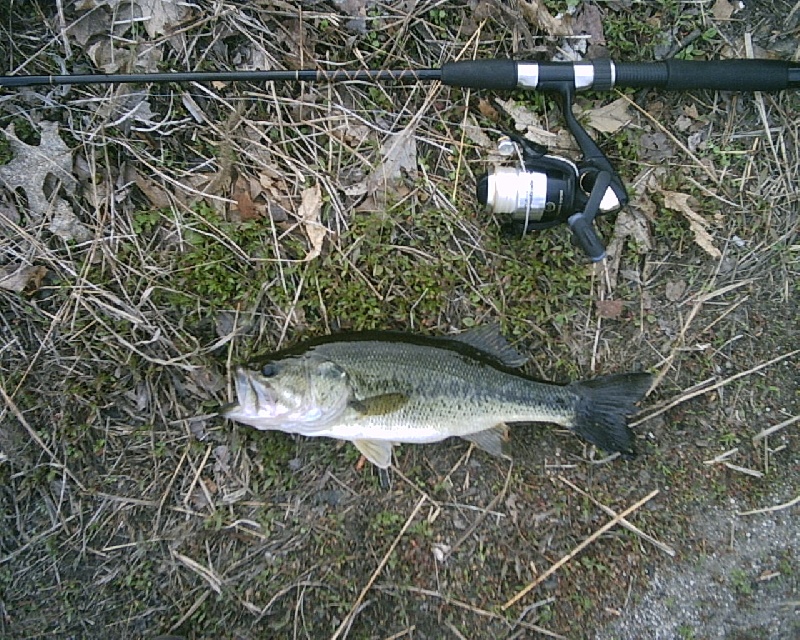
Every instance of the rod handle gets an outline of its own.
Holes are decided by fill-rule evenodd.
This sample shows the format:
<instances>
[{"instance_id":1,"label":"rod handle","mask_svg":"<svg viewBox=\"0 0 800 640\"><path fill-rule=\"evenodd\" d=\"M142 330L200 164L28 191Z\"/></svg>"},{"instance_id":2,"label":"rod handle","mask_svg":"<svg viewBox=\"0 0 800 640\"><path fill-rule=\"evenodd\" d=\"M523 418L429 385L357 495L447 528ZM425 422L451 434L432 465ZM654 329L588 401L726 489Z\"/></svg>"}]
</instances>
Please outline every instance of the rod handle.
<instances>
[{"instance_id":1,"label":"rod handle","mask_svg":"<svg viewBox=\"0 0 800 640\"><path fill-rule=\"evenodd\" d=\"M704 61L692 60L669 59L661 62L639 63L615 63L615 86L639 88L660 88L668 90L687 90L702 89L732 91L775 91L800 87L800 65L781 60L765 60L761 59Z\"/></svg>"},{"instance_id":2,"label":"rod handle","mask_svg":"<svg viewBox=\"0 0 800 640\"><path fill-rule=\"evenodd\" d=\"M482 59L444 63L441 69L441 81L444 85L480 89L511 90L517 88L517 62L513 60L501 59Z\"/></svg>"}]
</instances>

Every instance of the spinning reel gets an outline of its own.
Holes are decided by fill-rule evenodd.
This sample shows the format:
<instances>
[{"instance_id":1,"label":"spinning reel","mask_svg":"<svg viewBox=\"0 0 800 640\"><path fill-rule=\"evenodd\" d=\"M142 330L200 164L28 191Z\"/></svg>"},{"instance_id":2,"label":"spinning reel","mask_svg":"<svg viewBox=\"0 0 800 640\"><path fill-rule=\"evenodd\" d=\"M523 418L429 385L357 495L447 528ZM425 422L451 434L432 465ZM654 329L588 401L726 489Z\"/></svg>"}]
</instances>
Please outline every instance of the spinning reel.
<instances>
[{"instance_id":1,"label":"spinning reel","mask_svg":"<svg viewBox=\"0 0 800 640\"><path fill-rule=\"evenodd\" d=\"M514 133L508 133L497 142L501 155L517 155L521 160L521 168L499 167L480 178L477 187L477 198L487 211L502 215L514 232L524 234L531 230L539 230L566 223L572 231L574 244L580 247L593 262L601 261L605 256L605 247L593 224L596 216L617 212L628 203L628 196L621 178L608 159L573 115L571 109L572 90L566 86L561 94L563 111L568 128L580 147L583 158L577 162L558 156L549 154L547 148Z\"/></svg>"}]
</instances>

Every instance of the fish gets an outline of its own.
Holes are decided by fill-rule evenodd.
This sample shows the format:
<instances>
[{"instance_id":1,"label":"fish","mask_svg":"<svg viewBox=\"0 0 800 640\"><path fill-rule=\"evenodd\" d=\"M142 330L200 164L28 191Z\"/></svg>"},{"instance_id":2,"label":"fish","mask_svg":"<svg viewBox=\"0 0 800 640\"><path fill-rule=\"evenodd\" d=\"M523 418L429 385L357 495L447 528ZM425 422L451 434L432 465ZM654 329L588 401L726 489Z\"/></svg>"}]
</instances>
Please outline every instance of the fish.
<instances>
[{"instance_id":1,"label":"fish","mask_svg":"<svg viewBox=\"0 0 800 640\"><path fill-rule=\"evenodd\" d=\"M651 386L652 376L645 372L614 374L564 385L538 381L521 370L527 359L505 340L496 325L484 325L457 335L431 336L399 332L375 331L335 334L302 342L295 346L257 358L249 364L237 367L234 374L236 401L220 410L223 417L262 430L274 430L311 437L328 437L350 442L381 471L390 468L394 444L435 443L454 436L469 441L492 455L508 457L505 447L510 424L537 422L558 424L608 453L634 454L634 437L627 420Z\"/></svg>"}]
</instances>

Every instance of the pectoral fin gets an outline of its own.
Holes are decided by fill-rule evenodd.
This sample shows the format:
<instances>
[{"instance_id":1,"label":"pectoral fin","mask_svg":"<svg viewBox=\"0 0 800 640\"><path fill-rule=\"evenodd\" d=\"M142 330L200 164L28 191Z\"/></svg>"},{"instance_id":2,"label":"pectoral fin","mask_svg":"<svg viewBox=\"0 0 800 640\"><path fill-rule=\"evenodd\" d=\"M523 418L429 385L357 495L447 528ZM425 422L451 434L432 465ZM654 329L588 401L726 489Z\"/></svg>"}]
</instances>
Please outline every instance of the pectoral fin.
<instances>
[{"instance_id":1,"label":"pectoral fin","mask_svg":"<svg viewBox=\"0 0 800 640\"><path fill-rule=\"evenodd\" d=\"M405 394L399 393L390 393L357 400L352 400L349 406L362 416L373 416L384 415L395 412L405 405L409 399Z\"/></svg>"},{"instance_id":2,"label":"pectoral fin","mask_svg":"<svg viewBox=\"0 0 800 640\"><path fill-rule=\"evenodd\" d=\"M490 454L499 457L508 457L504 450L504 444L508 439L508 427L503 422L489 429L460 437L471 442L477 446Z\"/></svg>"},{"instance_id":3,"label":"pectoral fin","mask_svg":"<svg viewBox=\"0 0 800 640\"><path fill-rule=\"evenodd\" d=\"M353 440L352 442L357 448L366 458L380 469L386 469L391 465L392 443L387 441L371 440Z\"/></svg>"}]
</instances>

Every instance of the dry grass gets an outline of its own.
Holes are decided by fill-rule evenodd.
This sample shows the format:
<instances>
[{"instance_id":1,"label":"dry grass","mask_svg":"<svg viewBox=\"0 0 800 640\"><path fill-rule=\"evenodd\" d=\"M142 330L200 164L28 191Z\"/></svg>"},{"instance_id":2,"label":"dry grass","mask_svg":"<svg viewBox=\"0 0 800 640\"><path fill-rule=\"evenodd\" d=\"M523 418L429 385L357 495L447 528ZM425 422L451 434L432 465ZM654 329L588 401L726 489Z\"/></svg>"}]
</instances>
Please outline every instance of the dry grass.
<instances>
[{"instance_id":1,"label":"dry grass","mask_svg":"<svg viewBox=\"0 0 800 640\"><path fill-rule=\"evenodd\" d=\"M22 292L0 288L0 631L2 637L289 637L296 638L581 637L617 616L644 587L651 567L703 552L704 538L692 527L692 514L712 508L797 510L797 320L800 98L794 94L762 95L628 93L630 122L617 132L596 136L635 191L629 221L650 230L650 247L613 220L601 222L603 234L620 239L607 271L591 269L571 247L564 228L521 239L502 236L499 221L477 211L474 180L495 157L487 139L511 123L489 94L425 84L252 84L22 89L0 95L0 127L48 161L44 123L53 122L72 163L71 177L34 176L52 209L37 213L26 189L0 191L0 269L31 267ZM215 417L216 408L231 398L227 367L251 354L342 328L393 328L442 333L497 319L517 345L533 354L532 373L558 380L646 366L659 381L637 426L644 450L637 460L598 461L570 435L539 427L517 429L513 467L455 443L402 449L395 486L386 493L339 443L252 432ZM581 39L549 37L526 3L361 3L199 2L163 15L163 29L97 2L94 8L32 2L0 8L0 70L25 73L93 70L280 68L428 68L462 57L554 57ZM606 3L599 6L611 55L650 58L662 24L677 25L667 44L705 56L763 54L796 58L797 16L788 2L761 2L725 21L710 2ZM692 194L688 207L706 219L719 259L700 248L670 193ZM518 91L515 99L563 144L563 127L550 100ZM59 198L77 218L60 236L51 225ZM593 94L578 101L584 113L619 96ZM797 562L788 560L779 580L797 580ZM528 585L532 592L507 610L502 606ZM413 157L401 170L390 163L402 150ZM3 162L16 156L10 142L0 149ZM608 300L622 302L621 311L609 314Z\"/></svg>"}]
</instances>

